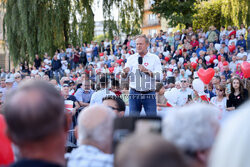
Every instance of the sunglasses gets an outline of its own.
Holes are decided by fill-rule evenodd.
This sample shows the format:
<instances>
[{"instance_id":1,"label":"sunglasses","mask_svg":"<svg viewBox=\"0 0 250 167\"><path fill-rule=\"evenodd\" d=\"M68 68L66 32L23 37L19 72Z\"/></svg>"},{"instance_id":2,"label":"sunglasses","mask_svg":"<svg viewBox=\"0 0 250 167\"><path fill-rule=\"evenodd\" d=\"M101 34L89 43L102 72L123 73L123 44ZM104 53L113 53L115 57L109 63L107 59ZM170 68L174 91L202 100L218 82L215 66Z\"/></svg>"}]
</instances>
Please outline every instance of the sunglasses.
<instances>
[{"instance_id":1,"label":"sunglasses","mask_svg":"<svg viewBox=\"0 0 250 167\"><path fill-rule=\"evenodd\" d=\"M182 80L184 81L180 81L186 83L188 81Z\"/></svg>"},{"instance_id":2,"label":"sunglasses","mask_svg":"<svg viewBox=\"0 0 250 167\"><path fill-rule=\"evenodd\" d=\"M224 91L221 89L215 89L222 92Z\"/></svg>"},{"instance_id":3,"label":"sunglasses","mask_svg":"<svg viewBox=\"0 0 250 167\"><path fill-rule=\"evenodd\" d=\"M17 77L15 77L15 79L22 78L19 76Z\"/></svg>"}]
</instances>

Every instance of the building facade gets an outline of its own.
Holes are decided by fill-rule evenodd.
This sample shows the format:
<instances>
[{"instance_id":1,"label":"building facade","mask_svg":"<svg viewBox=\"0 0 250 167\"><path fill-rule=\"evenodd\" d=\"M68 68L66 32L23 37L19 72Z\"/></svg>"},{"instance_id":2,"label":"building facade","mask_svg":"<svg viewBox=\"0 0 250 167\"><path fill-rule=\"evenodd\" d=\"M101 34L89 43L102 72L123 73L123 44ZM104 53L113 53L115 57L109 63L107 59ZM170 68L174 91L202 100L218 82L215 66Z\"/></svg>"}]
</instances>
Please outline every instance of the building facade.
<instances>
[{"instance_id":1,"label":"building facade","mask_svg":"<svg viewBox=\"0 0 250 167\"><path fill-rule=\"evenodd\" d=\"M141 28L142 34L149 34L153 36L156 32L156 34L160 32L160 30L167 31L167 21L165 19L161 18L157 15L153 13L150 11L151 7L155 2L154 0L144 0L144 11L142 27Z\"/></svg>"}]
</instances>

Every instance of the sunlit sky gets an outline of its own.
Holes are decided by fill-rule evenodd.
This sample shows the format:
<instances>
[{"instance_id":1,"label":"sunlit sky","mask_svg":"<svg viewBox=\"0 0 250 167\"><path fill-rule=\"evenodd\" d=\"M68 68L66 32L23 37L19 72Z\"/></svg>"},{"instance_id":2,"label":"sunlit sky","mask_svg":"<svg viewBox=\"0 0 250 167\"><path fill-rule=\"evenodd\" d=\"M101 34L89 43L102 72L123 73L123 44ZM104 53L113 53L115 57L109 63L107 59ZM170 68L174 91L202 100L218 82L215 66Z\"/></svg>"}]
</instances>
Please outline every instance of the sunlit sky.
<instances>
[{"instance_id":1,"label":"sunlit sky","mask_svg":"<svg viewBox=\"0 0 250 167\"><path fill-rule=\"evenodd\" d=\"M94 20L97 21L102 21L104 20L103 16L103 12L102 3L103 0L94 0L94 2L93 9L92 7L95 17L94 15ZM115 19L116 21L118 17L118 12L117 8L113 7L113 12L112 12ZM99 5L98 3L99 1Z\"/></svg>"}]
</instances>

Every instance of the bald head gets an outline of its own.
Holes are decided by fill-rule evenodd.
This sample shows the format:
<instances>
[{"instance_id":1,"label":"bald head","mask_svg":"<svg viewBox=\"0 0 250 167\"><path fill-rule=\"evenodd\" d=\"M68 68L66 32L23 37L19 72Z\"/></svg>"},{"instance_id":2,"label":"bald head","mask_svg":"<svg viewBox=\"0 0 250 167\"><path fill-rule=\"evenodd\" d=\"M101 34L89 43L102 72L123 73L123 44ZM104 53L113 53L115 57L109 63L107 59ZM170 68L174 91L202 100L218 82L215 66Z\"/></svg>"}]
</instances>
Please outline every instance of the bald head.
<instances>
[{"instance_id":1,"label":"bald head","mask_svg":"<svg viewBox=\"0 0 250 167\"><path fill-rule=\"evenodd\" d=\"M92 143L96 146L97 145L102 151L106 152L111 150L112 133L113 125L113 121L115 117L115 113L110 109L107 107L103 105L94 105L84 109L80 114L78 118L78 132L79 140L80 144L89 143L87 144Z\"/></svg>"},{"instance_id":2,"label":"bald head","mask_svg":"<svg viewBox=\"0 0 250 167\"><path fill-rule=\"evenodd\" d=\"M8 94L6 101L4 105L4 113L8 127L8 131L12 139L15 143L19 144L26 142L40 140L50 135L55 133L59 130L63 129L65 117L64 112L64 102L62 97L59 92L55 89L53 85L47 83L42 81L25 81L16 89Z\"/></svg>"}]
</instances>

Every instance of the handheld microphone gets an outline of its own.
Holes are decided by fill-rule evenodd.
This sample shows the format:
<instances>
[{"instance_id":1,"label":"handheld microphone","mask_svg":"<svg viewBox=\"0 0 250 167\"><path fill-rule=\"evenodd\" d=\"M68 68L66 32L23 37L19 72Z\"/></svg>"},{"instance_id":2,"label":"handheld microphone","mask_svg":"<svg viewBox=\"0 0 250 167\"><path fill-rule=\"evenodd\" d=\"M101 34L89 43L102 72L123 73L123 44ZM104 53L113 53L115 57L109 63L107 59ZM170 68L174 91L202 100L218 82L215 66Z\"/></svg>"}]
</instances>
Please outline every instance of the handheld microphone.
<instances>
[{"instance_id":1,"label":"handheld microphone","mask_svg":"<svg viewBox=\"0 0 250 167\"><path fill-rule=\"evenodd\" d=\"M142 65L143 61L142 57L138 57L138 64L141 65Z\"/></svg>"},{"instance_id":2,"label":"handheld microphone","mask_svg":"<svg viewBox=\"0 0 250 167\"><path fill-rule=\"evenodd\" d=\"M143 61L143 59L140 55L140 57L138 57L138 64L141 65L142 65ZM139 71L139 72L142 78L142 76L141 71Z\"/></svg>"}]
</instances>

